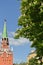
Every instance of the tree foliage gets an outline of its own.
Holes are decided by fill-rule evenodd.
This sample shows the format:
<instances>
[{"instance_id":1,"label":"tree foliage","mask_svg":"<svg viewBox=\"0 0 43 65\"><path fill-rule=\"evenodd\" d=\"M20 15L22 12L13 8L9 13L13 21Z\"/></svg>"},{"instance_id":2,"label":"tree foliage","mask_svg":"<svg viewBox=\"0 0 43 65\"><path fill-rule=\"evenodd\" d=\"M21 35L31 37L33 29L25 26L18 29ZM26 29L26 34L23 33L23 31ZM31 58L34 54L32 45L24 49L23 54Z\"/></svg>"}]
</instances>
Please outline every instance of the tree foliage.
<instances>
[{"instance_id":1,"label":"tree foliage","mask_svg":"<svg viewBox=\"0 0 43 65\"><path fill-rule=\"evenodd\" d=\"M20 65L26 65L26 63L24 62L22 63L18 64Z\"/></svg>"},{"instance_id":2,"label":"tree foliage","mask_svg":"<svg viewBox=\"0 0 43 65\"><path fill-rule=\"evenodd\" d=\"M35 58L31 58L28 63L28 65L39 65L41 64L37 62L39 61Z\"/></svg>"},{"instance_id":3,"label":"tree foliage","mask_svg":"<svg viewBox=\"0 0 43 65\"><path fill-rule=\"evenodd\" d=\"M22 62L18 64L12 64L15 65L26 65L26 62Z\"/></svg>"},{"instance_id":4,"label":"tree foliage","mask_svg":"<svg viewBox=\"0 0 43 65\"><path fill-rule=\"evenodd\" d=\"M31 46L36 48L37 52L37 55L41 57L43 56L43 0L21 0L21 8L20 6L21 16L19 17L18 24L20 26L22 26L16 31L17 35L15 35L15 38L23 37L27 38L31 41L33 41L32 45Z\"/></svg>"}]
</instances>

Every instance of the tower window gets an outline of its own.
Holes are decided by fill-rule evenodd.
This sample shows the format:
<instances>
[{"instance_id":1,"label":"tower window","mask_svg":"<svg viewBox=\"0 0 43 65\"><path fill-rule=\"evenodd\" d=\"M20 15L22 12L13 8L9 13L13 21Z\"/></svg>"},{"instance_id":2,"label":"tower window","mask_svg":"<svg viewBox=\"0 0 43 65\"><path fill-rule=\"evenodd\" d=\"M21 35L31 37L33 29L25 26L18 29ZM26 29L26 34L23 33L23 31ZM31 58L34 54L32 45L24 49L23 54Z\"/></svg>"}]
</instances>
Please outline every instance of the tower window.
<instances>
[{"instance_id":1,"label":"tower window","mask_svg":"<svg viewBox=\"0 0 43 65\"><path fill-rule=\"evenodd\" d=\"M3 38L2 39L3 41Z\"/></svg>"},{"instance_id":2,"label":"tower window","mask_svg":"<svg viewBox=\"0 0 43 65\"><path fill-rule=\"evenodd\" d=\"M6 38L2 38L2 40L6 40Z\"/></svg>"},{"instance_id":3,"label":"tower window","mask_svg":"<svg viewBox=\"0 0 43 65\"><path fill-rule=\"evenodd\" d=\"M6 40L6 38L3 39Z\"/></svg>"},{"instance_id":4,"label":"tower window","mask_svg":"<svg viewBox=\"0 0 43 65\"><path fill-rule=\"evenodd\" d=\"M9 45L9 43L6 44Z\"/></svg>"}]
</instances>

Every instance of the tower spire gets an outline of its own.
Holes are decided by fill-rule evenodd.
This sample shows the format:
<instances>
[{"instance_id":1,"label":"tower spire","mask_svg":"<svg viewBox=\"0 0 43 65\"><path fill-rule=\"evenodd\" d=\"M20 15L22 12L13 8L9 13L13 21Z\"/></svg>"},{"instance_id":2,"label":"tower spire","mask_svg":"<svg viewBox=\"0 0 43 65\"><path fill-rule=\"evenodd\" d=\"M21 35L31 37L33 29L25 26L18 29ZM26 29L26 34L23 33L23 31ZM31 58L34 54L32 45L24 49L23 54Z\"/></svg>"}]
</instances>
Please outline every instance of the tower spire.
<instances>
[{"instance_id":1,"label":"tower spire","mask_svg":"<svg viewBox=\"0 0 43 65\"><path fill-rule=\"evenodd\" d=\"M3 29L2 38L8 38L7 31L6 20L5 18L4 22L4 26Z\"/></svg>"}]
</instances>

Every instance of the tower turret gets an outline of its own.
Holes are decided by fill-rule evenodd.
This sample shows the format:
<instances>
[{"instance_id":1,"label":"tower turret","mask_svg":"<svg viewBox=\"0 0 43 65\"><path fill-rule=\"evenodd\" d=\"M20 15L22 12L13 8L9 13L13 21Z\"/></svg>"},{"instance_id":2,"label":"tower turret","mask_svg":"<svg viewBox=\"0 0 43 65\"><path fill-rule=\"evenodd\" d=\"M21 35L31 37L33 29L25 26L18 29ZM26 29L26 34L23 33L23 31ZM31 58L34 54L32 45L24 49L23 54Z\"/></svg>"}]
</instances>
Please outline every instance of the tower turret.
<instances>
[{"instance_id":1,"label":"tower turret","mask_svg":"<svg viewBox=\"0 0 43 65\"><path fill-rule=\"evenodd\" d=\"M7 30L6 21L5 19L4 24L2 36L2 45L4 48L8 47L9 44L8 39Z\"/></svg>"},{"instance_id":2,"label":"tower turret","mask_svg":"<svg viewBox=\"0 0 43 65\"><path fill-rule=\"evenodd\" d=\"M4 26L2 36L2 38L6 38L7 39L8 38L7 31L6 20L4 22Z\"/></svg>"},{"instance_id":3,"label":"tower turret","mask_svg":"<svg viewBox=\"0 0 43 65\"><path fill-rule=\"evenodd\" d=\"M9 46L8 39L7 30L6 21L5 19L3 30L2 37L2 41L0 49L0 65L13 65L13 54Z\"/></svg>"}]
</instances>

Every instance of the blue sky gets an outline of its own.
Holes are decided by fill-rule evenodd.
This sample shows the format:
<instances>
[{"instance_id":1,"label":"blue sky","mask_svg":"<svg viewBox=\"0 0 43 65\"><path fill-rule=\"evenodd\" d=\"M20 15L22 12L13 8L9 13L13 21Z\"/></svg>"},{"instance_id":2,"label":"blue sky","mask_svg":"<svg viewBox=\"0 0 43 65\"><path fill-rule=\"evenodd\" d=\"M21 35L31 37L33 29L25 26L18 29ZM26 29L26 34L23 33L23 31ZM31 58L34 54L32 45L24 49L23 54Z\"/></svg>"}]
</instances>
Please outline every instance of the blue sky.
<instances>
[{"instance_id":1,"label":"blue sky","mask_svg":"<svg viewBox=\"0 0 43 65\"><path fill-rule=\"evenodd\" d=\"M27 39L19 38L21 39L15 40L13 38L14 35L16 34L14 33L18 27L17 23L18 25L18 18L20 15L20 1L18 0L0 0L0 36L1 38L2 28L3 30L4 19L8 20L7 21L7 26L8 34L10 39L9 43L10 41L10 47L13 48L13 54L14 58L13 62L16 63L18 63L26 61L27 55L31 52L30 43ZM13 36L12 36L12 35L13 35Z\"/></svg>"}]
</instances>

